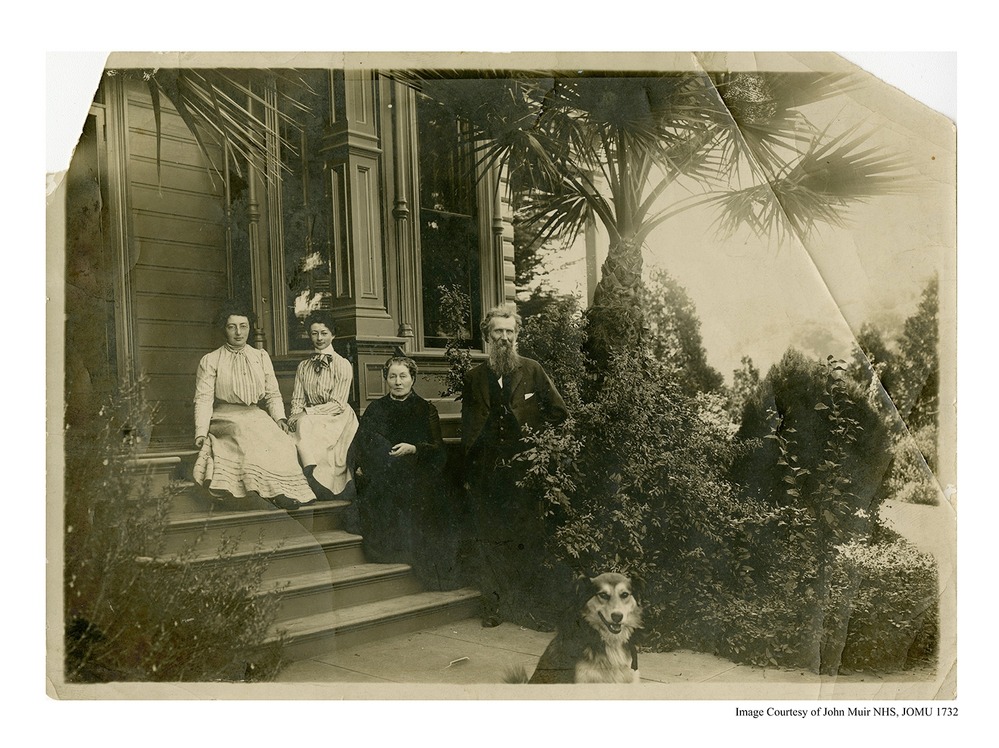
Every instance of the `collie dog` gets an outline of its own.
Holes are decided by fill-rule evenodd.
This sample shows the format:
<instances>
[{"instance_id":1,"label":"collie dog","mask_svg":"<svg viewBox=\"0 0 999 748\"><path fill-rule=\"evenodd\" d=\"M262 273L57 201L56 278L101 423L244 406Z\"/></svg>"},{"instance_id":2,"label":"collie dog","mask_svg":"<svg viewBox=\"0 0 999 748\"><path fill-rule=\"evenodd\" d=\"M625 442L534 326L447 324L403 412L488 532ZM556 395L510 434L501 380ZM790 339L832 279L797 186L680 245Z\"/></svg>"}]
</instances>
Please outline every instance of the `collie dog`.
<instances>
[{"instance_id":1,"label":"collie dog","mask_svg":"<svg viewBox=\"0 0 999 748\"><path fill-rule=\"evenodd\" d=\"M642 592L640 580L609 571L593 578L580 577L575 586L575 600L558 626L556 635L542 655L529 681L524 670L512 672L504 679L509 683L635 683L639 681L638 658L634 635L642 626L641 596Z\"/></svg>"}]
</instances>

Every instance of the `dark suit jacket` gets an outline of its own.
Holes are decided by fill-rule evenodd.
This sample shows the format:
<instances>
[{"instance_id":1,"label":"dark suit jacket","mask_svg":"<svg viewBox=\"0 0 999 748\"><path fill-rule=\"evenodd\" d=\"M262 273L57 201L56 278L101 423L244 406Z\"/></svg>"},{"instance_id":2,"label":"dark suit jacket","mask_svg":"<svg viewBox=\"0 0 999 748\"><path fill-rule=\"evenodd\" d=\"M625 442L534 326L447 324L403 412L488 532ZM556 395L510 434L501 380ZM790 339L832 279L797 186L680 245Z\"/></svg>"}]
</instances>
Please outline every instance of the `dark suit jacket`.
<instances>
[{"instance_id":1,"label":"dark suit jacket","mask_svg":"<svg viewBox=\"0 0 999 748\"><path fill-rule=\"evenodd\" d=\"M521 365L504 384L510 387L510 408L520 428L528 426L534 429L540 429L549 424L561 422L568 416L568 411L558 391L540 364L532 359L521 357ZM462 441L464 453L468 455L481 437L490 413L490 371L487 364L482 363L469 370L465 376L462 394Z\"/></svg>"}]
</instances>

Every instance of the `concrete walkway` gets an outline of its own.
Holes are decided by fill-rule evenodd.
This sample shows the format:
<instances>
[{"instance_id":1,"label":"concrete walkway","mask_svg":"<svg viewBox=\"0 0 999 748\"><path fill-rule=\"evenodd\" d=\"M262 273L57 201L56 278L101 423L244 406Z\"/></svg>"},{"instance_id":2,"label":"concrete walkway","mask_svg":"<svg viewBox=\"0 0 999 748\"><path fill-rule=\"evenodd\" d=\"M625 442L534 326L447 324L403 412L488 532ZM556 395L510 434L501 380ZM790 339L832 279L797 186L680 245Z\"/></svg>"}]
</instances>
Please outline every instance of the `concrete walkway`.
<instances>
[{"instance_id":1,"label":"concrete walkway","mask_svg":"<svg viewBox=\"0 0 999 748\"><path fill-rule=\"evenodd\" d=\"M504 674L520 666L530 673L553 635L505 623L493 629L484 629L476 618L329 653L288 665L277 679L278 684L326 684L312 695L339 698L413 697L422 698L520 698L585 697L594 695L649 699L764 699L769 698L792 699L839 698L845 699L940 698L942 683L932 672L911 672L880 675L863 674L829 677L804 671L761 668L736 664L720 657L688 651L640 654L641 686L574 686L568 687L503 685Z\"/></svg>"},{"instance_id":2,"label":"concrete walkway","mask_svg":"<svg viewBox=\"0 0 999 748\"><path fill-rule=\"evenodd\" d=\"M650 699L912 699L953 699L956 689L954 668L941 667L940 672L914 671L883 674L869 673L823 676L807 671L740 665L720 657L688 651L640 654L641 686L504 686L504 676L515 667L531 672L554 634L539 632L507 623L485 630L476 618L346 649L335 649L311 659L289 664L277 678L279 684L313 684L320 687L315 695L336 698L376 698L382 695L425 698L537 698L602 696ZM891 504L884 508L885 517L894 528L937 558L944 580L952 577L954 518L950 505L935 507ZM943 598L942 641L951 641L947 594Z\"/></svg>"}]
</instances>

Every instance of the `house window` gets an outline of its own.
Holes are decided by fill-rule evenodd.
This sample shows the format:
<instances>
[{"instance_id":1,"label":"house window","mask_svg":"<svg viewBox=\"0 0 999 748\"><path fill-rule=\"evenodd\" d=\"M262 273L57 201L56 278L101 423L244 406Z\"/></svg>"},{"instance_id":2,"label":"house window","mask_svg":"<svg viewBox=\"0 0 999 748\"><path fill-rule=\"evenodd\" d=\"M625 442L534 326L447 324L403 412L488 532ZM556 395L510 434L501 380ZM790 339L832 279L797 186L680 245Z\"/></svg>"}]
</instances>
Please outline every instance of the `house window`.
<instances>
[{"instance_id":1,"label":"house window","mask_svg":"<svg viewBox=\"0 0 999 748\"><path fill-rule=\"evenodd\" d=\"M287 145L280 150L281 170L281 240L284 264L284 310L288 352L310 350L312 346L302 322L312 310L332 308L332 241L331 228L332 206L328 166L321 148L331 120L331 86L329 72L320 70L300 70L288 75L278 75L276 107L289 119L281 118L278 122L282 138Z\"/></svg>"},{"instance_id":2,"label":"house window","mask_svg":"<svg viewBox=\"0 0 999 748\"><path fill-rule=\"evenodd\" d=\"M481 346L479 326L482 289L474 156L463 134L460 122L430 100L423 99L417 105L420 198L419 207L419 230L421 249L423 332L424 348L445 347L449 322L443 317L442 289L459 289L470 301L470 328L467 332L474 345Z\"/></svg>"}]
</instances>

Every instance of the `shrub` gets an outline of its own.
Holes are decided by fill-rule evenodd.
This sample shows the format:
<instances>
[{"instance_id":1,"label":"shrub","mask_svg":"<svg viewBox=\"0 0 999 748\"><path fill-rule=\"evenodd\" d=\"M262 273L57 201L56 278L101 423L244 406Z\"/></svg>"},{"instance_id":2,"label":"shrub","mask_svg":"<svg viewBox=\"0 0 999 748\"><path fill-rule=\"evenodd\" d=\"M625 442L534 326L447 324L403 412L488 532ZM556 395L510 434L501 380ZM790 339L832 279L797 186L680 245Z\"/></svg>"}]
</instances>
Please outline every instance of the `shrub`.
<instances>
[{"instance_id":1,"label":"shrub","mask_svg":"<svg viewBox=\"0 0 999 748\"><path fill-rule=\"evenodd\" d=\"M846 541L853 532L867 530L857 512L873 517L885 495L883 486L890 460L890 439L884 424L859 387L844 376L846 364L829 357L825 363L808 360L793 348L773 367L744 409L739 437L761 442L733 466L733 478L750 493L777 505L787 503L805 507L819 520L828 509L838 527L837 540Z\"/></svg>"},{"instance_id":2,"label":"shrub","mask_svg":"<svg viewBox=\"0 0 999 748\"><path fill-rule=\"evenodd\" d=\"M152 412L145 402L140 384L126 388L101 410L91 427L66 431L65 622L65 677L68 682L266 680L280 667L280 643L265 644L279 604L274 596L261 594L261 576L268 562L262 556L240 564L226 563L238 547L235 539L223 540L216 564L194 563L194 546L168 561L162 560L171 493L149 497L149 480L137 478L133 466L152 421Z\"/></svg>"},{"instance_id":3,"label":"shrub","mask_svg":"<svg viewBox=\"0 0 999 748\"><path fill-rule=\"evenodd\" d=\"M841 661L855 663L856 645L844 661L844 647L857 619L852 604L854 592L870 588L859 567L845 564L837 547L847 543L875 543L878 539L874 517L888 460L887 430L858 388L844 378L845 364L832 358L820 364L793 353L762 382L740 430L732 421L722 394L685 395L676 379L676 368L639 349L611 356L605 376L590 382L591 391L562 426L528 435L529 448L518 457L526 464L524 486L541 494L551 527L549 561L589 575L614 568L646 579L645 646L657 650L687 648L720 654L739 662L835 672ZM898 601L878 598L886 606Z\"/></svg>"},{"instance_id":4,"label":"shrub","mask_svg":"<svg viewBox=\"0 0 999 748\"><path fill-rule=\"evenodd\" d=\"M836 643L842 636L846 614L831 597L833 589L845 588L850 581L836 565L836 547L845 543L869 541L878 506L885 496L885 478L890 461L890 439L885 425L861 389L846 376L846 363L830 357L823 363L810 361L792 349L770 372L744 409L740 436L753 446L735 462L732 473L749 501L759 501L776 512L755 526L759 540L752 549L755 588L750 596L737 595L740 606L756 613L744 621L760 620L779 633L785 659L779 663L830 672L838 666ZM732 619L729 641L744 639L745 623ZM769 660L769 655L740 646L752 661ZM786 599L795 600L793 608L787 606Z\"/></svg>"},{"instance_id":5,"label":"shrub","mask_svg":"<svg viewBox=\"0 0 999 748\"><path fill-rule=\"evenodd\" d=\"M836 583L831 587L828 607L845 610L845 620L831 622L847 624L838 644L842 649L840 665L847 670L899 670L930 663L935 657L939 635L938 580L936 563L931 556L921 552L910 543L897 536L882 543L870 544L857 542L843 545L838 549Z\"/></svg>"},{"instance_id":6,"label":"shrub","mask_svg":"<svg viewBox=\"0 0 999 748\"><path fill-rule=\"evenodd\" d=\"M470 349L472 332L469 328L471 321L471 298L457 286L438 286L441 302L441 323L446 337L445 358L448 364L444 390L440 393L442 397L455 396L455 399L461 399L464 376L473 364Z\"/></svg>"},{"instance_id":7,"label":"shrub","mask_svg":"<svg viewBox=\"0 0 999 748\"><path fill-rule=\"evenodd\" d=\"M523 325L518 337L518 348L522 354L542 362L569 408L574 408L580 403L581 383L586 371L583 350L586 336L578 300L573 296L547 297L545 303L528 316L523 309Z\"/></svg>"},{"instance_id":8,"label":"shrub","mask_svg":"<svg viewBox=\"0 0 999 748\"><path fill-rule=\"evenodd\" d=\"M895 437L892 449L894 458L888 482L889 495L896 500L902 502L929 505L939 504L940 486L934 471L937 451L937 428L933 425L927 425L913 432L901 429Z\"/></svg>"},{"instance_id":9,"label":"shrub","mask_svg":"<svg viewBox=\"0 0 999 748\"><path fill-rule=\"evenodd\" d=\"M663 363L638 351L614 357L594 399L578 406L569 420L558 427L528 436L530 447L518 457L526 463L525 485L541 495L553 528L549 553L553 563L563 563L583 574L617 569L641 576L647 581L647 626L660 647L677 640L669 632L697 626L693 619L702 601L750 574L741 536L743 508L723 474L736 448L731 440L732 424L724 425L724 409L717 403L699 402L684 395Z\"/></svg>"}]
</instances>

